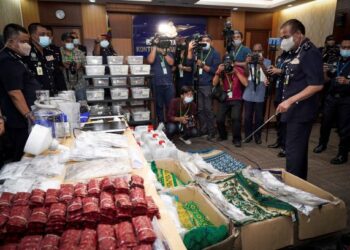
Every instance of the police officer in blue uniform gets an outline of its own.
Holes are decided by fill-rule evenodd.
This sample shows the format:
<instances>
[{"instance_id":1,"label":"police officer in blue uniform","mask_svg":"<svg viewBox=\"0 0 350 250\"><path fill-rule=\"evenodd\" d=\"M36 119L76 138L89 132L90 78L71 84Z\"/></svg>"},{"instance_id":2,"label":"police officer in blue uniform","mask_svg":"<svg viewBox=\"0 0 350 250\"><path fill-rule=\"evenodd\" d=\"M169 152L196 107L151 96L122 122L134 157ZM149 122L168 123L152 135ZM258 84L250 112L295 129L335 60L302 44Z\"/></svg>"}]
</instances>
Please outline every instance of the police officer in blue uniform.
<instances>
[{"instance_id":1,"label":"police officer in blue uniform","mask_svg":"<svg viewBox=\"0 0 350 250\"><path fill-rule=\"evenodd\" d=\"M341 43L340 55L342 55L336 64L335 71L327 66L325 67L327 71L325 76L326 80L330 80L330 86L325 101L323 113L323 118L320 133L319 145L315 148L314 152L319 153L326 149L331 131L333 121L336 121L340 141L338 151L338 155L329 162L336 165L346 163L348 159L348 155L350 140L350 34L343 39Z\"/></svg>"},{"instance_id":2,"label":"police officer in blue uniform","mask_svg":"<svg viewBox=\"0 0 350 250\"><path fill-rule=\"evenodd\" d=\"M298 19L290 19L282 25L280 31L282 39L281 48L285 51L291 51L292 55L291 61L286 66L286 75L284 83L284 88L282 97L282 101L277 108L277 112L282 114L282 121L286 122L286 167L287 171L301 178L306 179L308 170L308 144L313 122L317 115L319 99L319 93L323 87L323 66L321 53L309 39L305 37L305 27Z\"/></svg>"}]
</instances>

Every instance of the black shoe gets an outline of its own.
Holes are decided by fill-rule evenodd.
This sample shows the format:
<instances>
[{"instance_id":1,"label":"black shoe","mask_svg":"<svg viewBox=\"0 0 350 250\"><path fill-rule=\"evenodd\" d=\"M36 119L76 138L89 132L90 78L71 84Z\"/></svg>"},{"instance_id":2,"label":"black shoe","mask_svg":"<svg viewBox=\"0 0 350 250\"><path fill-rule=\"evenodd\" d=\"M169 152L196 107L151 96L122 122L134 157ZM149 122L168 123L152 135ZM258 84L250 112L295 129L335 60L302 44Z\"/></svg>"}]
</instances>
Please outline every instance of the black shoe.
<instances>
[{"instance_id":1,"label":"black shoe","mask_svg":"<svg viewBox=\"0 0 350 250\"><path fill-rule=\"evenodd\" d=\"M241 141L234 141L231 143L233 143L235 147L241 147Z\"/></svg>"},{"instance_id":2,"label":"black shoe","mask_svg":"<svg viewBox=\"0 0 350 250\"><path fill-rule=\"evenodd\" d=\"M316 153L320 153L327 149L327 146L323 144L319 144L318 146L314 148L313 152Z\"/></svg>"},{"instance_id":3,"label":"black shoe","mask_svg":"<svg viewBox=\"0 0 350 250\"><path fill-rule=\"evenodd\" d=\"M338 156L334 158L329 162L334 165L338 165L346 163L348 160L347 156L342 155L338 155Z\"/></svg>"},{"instance_id":4,"label":"black shoe","mask_svg":"<svg viewBox=\"0 0 350 250\"><path fill-rule=\"evenodd\" d=\"M255 140L256 144L260 145L261 143L262 145L262 141L261 138L256 138Z\"/></svg>"},{"instance_id":5,"label":"black shoe","mask_svg":"<svg viewBox=\"0 0 350 250\"><path fill-rule=\"evenodd\" d=\"M248 138L250 139L244 140L244 143L250 143L252 140L252 138Z\"/></svg>"},{"instance_id":6,"label":"black shoe","mask_svg":"<svg viewBox=\"0 0 350 250\"><path fill-rule=\"evenodd\" d=\"M286 151L282 149L277 155L278 157L282 158L286 157Z\"/></svg>"},{"instance_id":7,"label":"black shoe","mask_svg":"<svg viewBox=\"0 0 350 250\"><path fill-rule=\"evenodd\" d=\"M280 143L278 142L276 142L273 144L268 145L268 148L279 148L280 147Z\"/></svg>"},{"instance_id":8,"label":"black shoe","mask_svg":"<svg viewBox=\"0 0 350 250\"><path fill-rule=\"evenodd\" d=\"M209 141L213 141L211 140L215 139L216 135L215 131L214 133L209 133L207 137L208 142Z\"/></svg>"}]
</instances>

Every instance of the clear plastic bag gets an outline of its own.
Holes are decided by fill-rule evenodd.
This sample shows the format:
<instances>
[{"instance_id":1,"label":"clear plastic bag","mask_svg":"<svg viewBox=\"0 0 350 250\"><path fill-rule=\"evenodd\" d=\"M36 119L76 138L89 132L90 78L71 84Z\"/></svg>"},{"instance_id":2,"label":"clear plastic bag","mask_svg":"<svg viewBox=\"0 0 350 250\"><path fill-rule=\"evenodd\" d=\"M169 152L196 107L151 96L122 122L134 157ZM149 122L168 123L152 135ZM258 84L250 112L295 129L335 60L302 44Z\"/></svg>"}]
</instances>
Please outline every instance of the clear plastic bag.
<instances>
[{"instance_id":1,"label":"clear plastic bag","mask_svg":"<svg viewBox=\"0 0 350 250\"><path fill-rule=\"evenodd\" d=\"M10 163L2 167L0 174L0 179L16 179L22 177L23 172L24 172L30 163L31 159L27 158L29 159L23 159L22 161Z\"/></svg>"},{"instance_id":2,"label":"clear plastic bag","mask_svg":"<svg viewBox=\"0 0 350 250\"><path fill-rule=\"evenodd\" d=\"M33 186L35 181L33 178L19 178L15 179L7 179L2 186L1 189L2 192L9 192L13 193L22 192L31 192Z\"/></svg>"},{"instance_id":3,"label":"clear plastic bag","mask_svg":"<svg viewBox=\"0 0 350 250\"><path fill-rule=\"evenodd\" d=\"M124 148L128 147L128 141L127 137L123 135L115 134L100 132L85 132L81 131L75 140L75 143L78 147L82 145L86 145L84 146L90 145L94 147L111 147Z\"/></svg>"},{"instance_id":4,"label":"clear plastic bag","mask_svg":"<svg viewBox=\"0 0 350 250\"><path fill-rule=\"evenodd\" d=\"M23 177L28 177L37 178L39 177L50 178L58 176L62 176L64 173L65 165L61 162L60 158L61 159L60 155L47 155L45 156L37 156L31 159L22 174Z\"/></svg>"},{"instance_id":5,"label":"clear plastic bag","mask_svg":"<svg viewBox=\"0 0 350 250\"><path fill-rule=\"evenodd\" d=\"M121 148L96 147L95 147L91 145L80 145L80 146L73 148L67 152L67 159L70 161L85 161L98 159L109 158L127 158L129 157L129 153L127 149Z\"/></svg>"}]
</instances>

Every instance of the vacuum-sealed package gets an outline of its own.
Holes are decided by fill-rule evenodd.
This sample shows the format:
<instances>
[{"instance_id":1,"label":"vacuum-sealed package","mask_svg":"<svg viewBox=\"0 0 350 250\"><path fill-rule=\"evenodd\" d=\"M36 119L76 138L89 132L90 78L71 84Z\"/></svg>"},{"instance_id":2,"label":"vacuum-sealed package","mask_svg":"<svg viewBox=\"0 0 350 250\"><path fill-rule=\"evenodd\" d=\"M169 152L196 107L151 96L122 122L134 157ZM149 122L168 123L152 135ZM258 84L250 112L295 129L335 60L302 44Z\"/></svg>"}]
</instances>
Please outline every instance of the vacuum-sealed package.
<instances>
[{"instance_id":1,"label":"vacuum-sealed package","mask_svg":"<svg viewBox=\"0 0 350 250\"><path fill-rule=\"evenodd\" d=\"M128 146L128 141L127 137L123 135L115 134L100 132L93 132L89 131L87 132L82 132L77 136L75 140L75 144L79 147L79 145L90 145L94 147L110 147L123 148L127 148Z\"/></svg>"}]
</instances>

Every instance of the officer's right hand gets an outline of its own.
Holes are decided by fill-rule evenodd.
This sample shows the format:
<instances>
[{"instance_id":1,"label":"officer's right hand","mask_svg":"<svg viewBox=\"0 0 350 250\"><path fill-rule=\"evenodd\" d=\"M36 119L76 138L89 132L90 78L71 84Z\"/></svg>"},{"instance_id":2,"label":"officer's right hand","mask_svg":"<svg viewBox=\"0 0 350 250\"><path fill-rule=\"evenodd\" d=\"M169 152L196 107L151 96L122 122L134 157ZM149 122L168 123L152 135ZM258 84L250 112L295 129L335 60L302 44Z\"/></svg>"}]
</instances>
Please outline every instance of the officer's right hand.
<instances>
[{"instance_id":1,"label":"officer's right hand","mask_svg":"<svg viewBox=\"0 0 350 250\"><path fill-rule=\"evenodd\" d=\"M193 49L195 46L195 41L191 41L188 46L189 51L190 50L194 50Z\"/></svg>"},{"instance_id":2,"label":"officer's right hand","mask_svg":"<svg viewBox=\"0 0 350 250\"><path fill-rule=\"evenodd\" d=\"M282 113L287 112L289 108L290 108L292 104L288 98L287 100L286 100L279 104L276 110L277 113Z\"/></svg>"}]
</instances>

